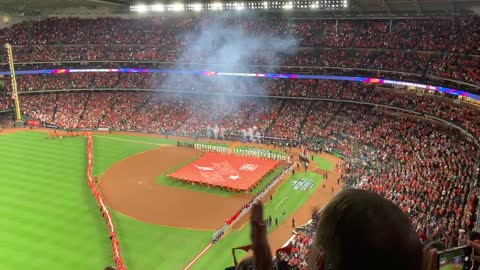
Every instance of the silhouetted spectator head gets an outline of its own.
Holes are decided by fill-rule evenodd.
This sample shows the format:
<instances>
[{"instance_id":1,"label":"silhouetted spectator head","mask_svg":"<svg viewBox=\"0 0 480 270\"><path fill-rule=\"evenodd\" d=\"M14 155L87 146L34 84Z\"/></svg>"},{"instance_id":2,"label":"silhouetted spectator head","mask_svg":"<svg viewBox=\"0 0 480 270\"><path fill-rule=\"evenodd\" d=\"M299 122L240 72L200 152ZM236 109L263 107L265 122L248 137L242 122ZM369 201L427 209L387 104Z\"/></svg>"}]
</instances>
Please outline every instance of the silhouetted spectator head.
<instances>
[{"instance_id":1,"label":"silhouetted spectator head","mask_svg":"<svg viewBox=\"0 0 480 270\"><path fill-rule=\"evenodd\" d=\"M320 214L315 241L312 247L309 263L311 270L321 269L350 270L358 269L381 270L387 269L391 270L420 269L422 261L422 246L407 217L397 206L375 193L356 189L346 189L339 193L324 209ZM318 256L322 250L324 254L324 268L317 266Z\"/></svg>"},{"instance_id":2,"label":"silhouetted spectator head","mask_svg":"<svg viewBox=\"0 0 480 270\"><path fill-rule=\"evenodd\" d=\"M253 270L254 268L254 257L252 256L248 256L250 257L247 257L241 261L240 262L235 269L236 270Z\"/></svg>"},{"instance_id":3,"label":"silhouetted spectator head","mask_svg":"<svg viewBox=\"0 0 480 270\"><path fill-rule=\"evenodd\" d=\"M437 251L441 251L447 248L445 246L441 241L433 241L429 243L428 242L427 247L428 247L436 249Z\"/></svg>"}]
</instances>

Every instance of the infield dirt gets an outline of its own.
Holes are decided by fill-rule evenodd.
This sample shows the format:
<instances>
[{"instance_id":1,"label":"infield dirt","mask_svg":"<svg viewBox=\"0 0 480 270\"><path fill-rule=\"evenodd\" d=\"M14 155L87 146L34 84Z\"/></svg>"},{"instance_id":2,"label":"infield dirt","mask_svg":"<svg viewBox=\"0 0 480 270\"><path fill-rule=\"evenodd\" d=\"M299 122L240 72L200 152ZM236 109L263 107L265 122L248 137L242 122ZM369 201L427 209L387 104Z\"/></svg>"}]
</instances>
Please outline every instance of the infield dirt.
<instances>
[{"instance_id":1,"label":"infield dirt","mask_svg":"<svg viewBox=\"0 0 480 270\"><path fill-rule=\"evenodd\" d=\"M144 152L130 157L116 164L107 170L99 182L100 190L109 206L122 213L142 221L166 226L206 230L217 230L225 221L229 217L239 209L249 200L249 195L240 195L229 197L224 197L204 192L196 192L190 190L160 185L154 181L157 177L173 167L191 160L193 156L199 156L200 152L196 150L171 146L166 146L153 150Z\"/></svg>"},{"instance_id":2,"label":"infield dirt","mask_svg":"<svg viewBox=\"0 0 480 270\"><path fill-rule=\"evenodd\" d=\"M252 194L240 194L230 197L224 197L208 193L200 192L160 185L155 182L155 178L170 169L189 160L194 156L198 156L200 152L196 150L171 146L165 146L157 149L145 152L128 158L114 165L103 176L100 182L100 188L109 206L127 215L146 222L175 227L208 230L216 230L243 205L251 198ZM314 209L320 210L341 188L341 183L337 184L340 173L333 171L329 171L328 176L302 207L293 215L297 226L305 223L309 220ZM292 234L291 218L281 224L268 237L273 251L284 244ZM318 157L327 160L335 165L340 159L322 152ZM311 161L309 170L321 175L327 171L319 169L315 163ZM249 214L232 228L239 230L249 221ZM238 144L269 149L273 149L272 145L250 144ZM287 175L269 194L275 194L276 190L291 175ZM298 148L289 148L285 152L292 153L297 157L299 152ZM198 140L206 142L226 142L217 140ZM181 137L168 137L172 139L186 140ZM151 137L165 138L163 136L147 135ZM263 201L267 202L269 196L267 195ZM132 132L122 134L134 135ZM334 193L330 190L334 187ZM135 134L141 136L146 134Z\"/></svg>"}]
</instances>

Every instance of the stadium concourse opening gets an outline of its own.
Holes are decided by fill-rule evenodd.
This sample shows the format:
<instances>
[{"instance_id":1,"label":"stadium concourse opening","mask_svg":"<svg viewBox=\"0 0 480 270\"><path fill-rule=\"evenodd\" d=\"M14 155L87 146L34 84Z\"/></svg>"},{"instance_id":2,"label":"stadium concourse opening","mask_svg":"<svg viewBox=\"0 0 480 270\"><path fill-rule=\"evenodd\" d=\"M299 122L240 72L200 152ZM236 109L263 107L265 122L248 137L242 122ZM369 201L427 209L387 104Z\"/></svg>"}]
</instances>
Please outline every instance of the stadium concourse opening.
<instances>
[{"instance_id":1,"label":"stadium concourse opening","mask_svg":"<svg viewBox=\"0 0 480 270\"><path fill-rule=\"evenodd\" d=\"M250 157L238 156L230 154L225 154L210 152L205 154L197 160L168 175L180 181L185 181L193 184L196 183L201 185L205 185L213 187L219 187L234 191L246 191L255 188L264 176L275 169L279 165L279 161Z\"/></svg>"}]
</instances>

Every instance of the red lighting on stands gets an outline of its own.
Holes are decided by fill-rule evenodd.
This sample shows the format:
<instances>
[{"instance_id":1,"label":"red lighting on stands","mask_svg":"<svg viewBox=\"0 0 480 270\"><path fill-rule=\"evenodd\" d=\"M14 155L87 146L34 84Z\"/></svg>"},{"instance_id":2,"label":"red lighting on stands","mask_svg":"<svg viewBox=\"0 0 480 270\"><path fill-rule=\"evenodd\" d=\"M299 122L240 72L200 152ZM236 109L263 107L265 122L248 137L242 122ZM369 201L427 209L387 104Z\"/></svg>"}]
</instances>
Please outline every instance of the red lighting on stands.
<instances>
[{"instance_id":1,"label":"red lighting on stands","mask_svg":"<svg viewBox=\"0 0 480 270\"><path fill-rule=\"evenodd\" d=\"M204 72L204 75L209 76L215 76L216 74L216 72L212 71L208 71Z\"/></svg>"},{"instance_id":2,"label":"red lighting on stands","mask_svg":"<svg viewBox=\"0 0 480 270\"><path fill-rule=\"evenodd\" d=\"M60 74L68 73L67 72L67 70L65 69L57 69L55 73Z\"/></svg>"}]
</instances>

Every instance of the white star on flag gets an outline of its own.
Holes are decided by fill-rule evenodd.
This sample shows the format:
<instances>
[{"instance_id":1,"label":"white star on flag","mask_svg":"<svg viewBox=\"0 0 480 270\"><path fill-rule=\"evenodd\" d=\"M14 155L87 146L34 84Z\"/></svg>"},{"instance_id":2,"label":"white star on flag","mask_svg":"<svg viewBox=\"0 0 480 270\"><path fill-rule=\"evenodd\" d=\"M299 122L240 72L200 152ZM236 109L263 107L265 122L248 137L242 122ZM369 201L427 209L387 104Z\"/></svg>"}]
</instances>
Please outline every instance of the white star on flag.
<instances>
[{"instance_id":1,"label":"white star on flag","mask_svg":"<svg viewBox=\"0 0 480 270\"><path fill-rule=\"evenodd\" d=\"M212 171L215 169L212 167L205 167L199 166L195 164L193 165L200 170L205 171Z\"/></svg>"},{"instance_id":2,"label":"white star on flag","mask_svg":"<svg viewBox=\"0 0 480 270\"><path fill-rule=\"evenodd\" d=\"M234 180L236 180L240 178L240 176L238 175L233 175L229 176L229 179Z\"/></svg>"}]
</instances>

